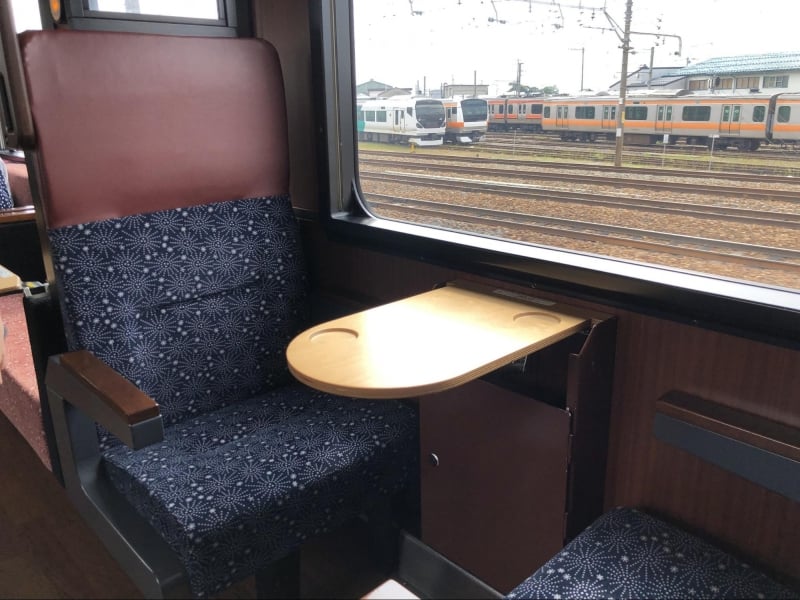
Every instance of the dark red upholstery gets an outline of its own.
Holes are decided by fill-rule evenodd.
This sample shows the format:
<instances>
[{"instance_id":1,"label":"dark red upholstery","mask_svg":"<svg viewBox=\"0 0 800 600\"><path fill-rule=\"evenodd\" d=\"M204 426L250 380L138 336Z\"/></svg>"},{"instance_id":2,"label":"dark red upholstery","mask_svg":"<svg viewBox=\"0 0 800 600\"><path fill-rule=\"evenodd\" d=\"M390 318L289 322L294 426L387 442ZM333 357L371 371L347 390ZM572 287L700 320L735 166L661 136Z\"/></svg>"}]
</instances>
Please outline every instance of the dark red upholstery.
<instances>
[{"instance_id":1,"label":"dark red upholstery","mask_svg":"<svg viewBox=\"0 0 800 600\"><path fill-rule=\"evenodd\" d=\"M47 468L52 469L51 462L42 421L41 407L22 301L22 293L0 296L0 322L4 323L8 333L5 339L5 355L2 367L2 384L0 384L0 410L17 429L33 449ZM0 336L2 336L2 325L0 325Z\"/></svg>"},{"instance_id":2,"label":"dark red upholstery","mask_svg":"<svg viewBox=\"0 0 800 600\"><path fill-rule=\"evenodd\" d=\"M286 120L266 120L263 115L286 114L283 89L270 86L268 82L281 79L278 62L269 58L276 53L270 44L258 39L223 40L128 34L120 42L118 33L58 31L22 33L20 39L39 152L43 157L44 206L50 228L231 199L288 194L288 145ZM117 35L117 44L103 44L103 48L115 48L121 57L108 57L108 51L97 52L99 38ZM144 118L133 120L127 116L143 105L160 107ZM114 77L112 64L126 64L126 77ZM205 76L209 69L217 75L213 80Z\"/></svg>"},{"instance_id":3,"label":"dark red upholstery","mask_svg":"<svg viewBox=\"0 0 800 600\"><path fill-rule=\"evenodd\" d=\"M19 162L4 161L6 166L11 192L15 207L33 206L33 203L26 164Z\"/></svg>"}]
</instances>

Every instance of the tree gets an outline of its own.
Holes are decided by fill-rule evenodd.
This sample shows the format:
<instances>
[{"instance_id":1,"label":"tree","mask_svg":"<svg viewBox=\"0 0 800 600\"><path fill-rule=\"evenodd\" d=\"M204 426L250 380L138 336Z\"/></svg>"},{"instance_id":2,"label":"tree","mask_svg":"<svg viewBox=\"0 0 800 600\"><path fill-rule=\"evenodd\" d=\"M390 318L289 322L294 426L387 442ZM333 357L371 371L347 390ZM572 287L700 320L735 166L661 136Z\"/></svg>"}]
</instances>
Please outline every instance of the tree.
<instances>
[{"instance_id":1,"label":"tree","mask_svg":"<svg viewBox=\"0 0 800 600\"><path fill-rule=\"evenodd\" d=\"M519 84L519 96L531 96L540 95L540 91L539 88ZM506 93L509 94L516 94L518 85L516 82L511 82L509 89Z\"/></svg>"},{"instance_id":2,"label":"tree","mask_svg":"<svg viewBox=\"0 0 800 600\"><path fill-rule=\"evenodd\" d=\"M540 89L540 88L533 86L528 86L520 84L519 87L519 96L530 96L555 95L559 93L558 86L546 86ZM518 86L516 82L511 82L509 85L509 89L505 94L512 94L516 95Z\"/></svg>"}]
</instances>

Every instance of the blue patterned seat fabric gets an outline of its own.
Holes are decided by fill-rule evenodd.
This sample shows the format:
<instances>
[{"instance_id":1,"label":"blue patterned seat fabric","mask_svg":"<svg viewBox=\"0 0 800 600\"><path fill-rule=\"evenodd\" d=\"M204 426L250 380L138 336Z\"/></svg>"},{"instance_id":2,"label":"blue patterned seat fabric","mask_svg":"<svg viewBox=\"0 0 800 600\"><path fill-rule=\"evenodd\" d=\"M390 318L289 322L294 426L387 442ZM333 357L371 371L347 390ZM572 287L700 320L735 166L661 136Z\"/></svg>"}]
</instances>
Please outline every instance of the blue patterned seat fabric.
<instances>
[{"instance_id":1,"label":"blue patterned seat fabric","mask_svg":"<svg viewBox=\"0 0 800 600\"><path fill-rule=\"evenodd\" d=\"M594 599L619 598L649 599L730 598L798 598L799 594L788 589L748 565L695 536L638 510L621 507L604 514L573 540L558 554L507 595L511 599L532 599L536 598L559 599L577 598Z\"/></svg>"},{"instance_id":2,"label":"blue patterned seat fabric","mask_svg":"<svg viewBox=\"0 0 800 600\"><path fill-rule=\"evenodd\" d=\"M10 209L14 207L7 170L4 162L0 159L0 210Z\"/></svg>"},{"instance_id":3,"label":"blue patterned seat fabric","mask_svg":"<svg viewBox=\"0 0 800 600\"><path fill-rule=\"evenodd\" d=\"M306 326L306 283L296 226L288 196L222 202L64 227L49 231L59 284L62 288L70 348L87 348L158 401L165 425L164 441L134 452L106 433L100 432L105 469L114 485L161 534L184 561L195 596L210 596L299 547L306 538L329 530L382 496L401 490L415 474L418 424L415 410L401 402L352 400L321 393L292 382L285 360L285 348L292 337Z\"/></svg>"}]
</instances>

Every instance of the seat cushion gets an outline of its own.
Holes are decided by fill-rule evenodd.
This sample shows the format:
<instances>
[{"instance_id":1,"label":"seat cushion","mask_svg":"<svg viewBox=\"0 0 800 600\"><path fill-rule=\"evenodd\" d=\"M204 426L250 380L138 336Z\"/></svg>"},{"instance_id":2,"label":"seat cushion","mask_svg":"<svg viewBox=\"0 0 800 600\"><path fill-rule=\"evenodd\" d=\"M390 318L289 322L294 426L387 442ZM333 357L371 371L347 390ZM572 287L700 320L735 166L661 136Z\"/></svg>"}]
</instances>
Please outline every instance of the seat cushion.
<instances>
[{"instance_id":1,"label":"seat cushion","mask_svg":"<svg viewBox=\"0 0 800 600\"><path fill-rule=\"evenodd\" d=\"M797 598L798 594L782 586L750 566L697 537L638 510L624 507L615 509L602 516L531 576L509 593L508 599L549 598L785 598Z\"/></svg>"},{"instance_id":2,"label":"seat cushion","mask_svg":"<svg viewBox=\"0 0 800 600\"><path fill-rule=\"evenodd\" d=\"M162 535L187 565L193 593L200 597L213 594L300 546L305 539L327 531L371 505L376 499L400 491L417 471L417 410L398 401L368 401L339 398L298 385L291 385L166 428L164 442L134 452L120 444L105 451L105 468L115 486Z\"/></svg>"}]
</instances>

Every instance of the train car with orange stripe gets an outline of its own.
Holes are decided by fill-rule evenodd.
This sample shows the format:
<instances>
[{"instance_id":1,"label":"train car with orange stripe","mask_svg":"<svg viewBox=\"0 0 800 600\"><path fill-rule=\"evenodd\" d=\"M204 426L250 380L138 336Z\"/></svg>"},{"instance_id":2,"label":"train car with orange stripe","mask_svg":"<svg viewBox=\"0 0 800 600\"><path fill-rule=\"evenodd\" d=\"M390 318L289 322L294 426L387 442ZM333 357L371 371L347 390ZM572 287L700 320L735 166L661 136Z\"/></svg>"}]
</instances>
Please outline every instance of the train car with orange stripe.
<instances>
[{"instance_id":1,"label":"train car with orange stripe","mask_svg":"<svg viewBox=\"0 0 800 600\"><path fill-rule=\"evenodd\" d=\"M469 144L478 142L485 136L487 129L488 103L486 99L480 98L465 98L461 99L444 99L444 104L446 115L446 127L444 141L451 143Z\"/></svg>"},{"instance_id":2,"label":"train car with orange stripe","mask_svg":"<svg viewBox=\"0 0 800 600\"><path fill-rule=\"evenodd\" d=\"M539 97L529 98L509 98L501 97L488 100L489 111L488 126L489 131L509 131L518 130L538 133L542 131L542 124L543 98Z\"/></svg>"},{"instance_id":3,"label":"train car with orange stripe","mask_svg":"<svg viewBox=\"0 0 800 600\"><path fill-rule=\"evenodd\" d=\"M800 93L782 93L775 97L774 111L773 118L771 122L771 135L770 140L779 143L783 143L796 144L800 139Z\"/></svg>"},{"instance_id":4,"label":"train car with orange stripe","mask_svg":"<svg viewBox=\"0 0 800 600\"><path fill-rule=\"evenodd\" d=\"M696 95L683 89L674 93L636 94L627 97L623 119L626 143L646 145L662 142L674 144L681 140L688 144L715 146L720 149L735 147L741 150L754 151L764 142L796 143L800 137L800 94L786 94L719 95L713 94ZM558 134L564 141L593 141L601 138L614 139L616 135L619 98L614 96L594 96L590 97L560 97L546 99L543 110L542 127L544 131Z\"/></svg>"}]
</instances>

